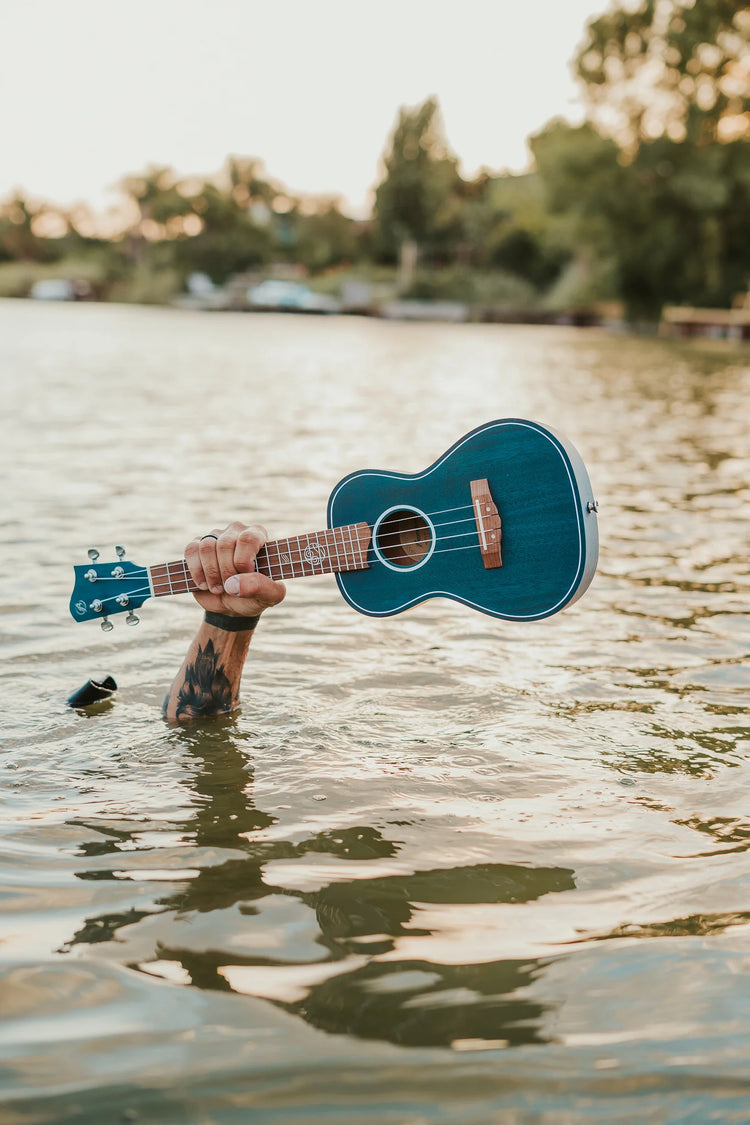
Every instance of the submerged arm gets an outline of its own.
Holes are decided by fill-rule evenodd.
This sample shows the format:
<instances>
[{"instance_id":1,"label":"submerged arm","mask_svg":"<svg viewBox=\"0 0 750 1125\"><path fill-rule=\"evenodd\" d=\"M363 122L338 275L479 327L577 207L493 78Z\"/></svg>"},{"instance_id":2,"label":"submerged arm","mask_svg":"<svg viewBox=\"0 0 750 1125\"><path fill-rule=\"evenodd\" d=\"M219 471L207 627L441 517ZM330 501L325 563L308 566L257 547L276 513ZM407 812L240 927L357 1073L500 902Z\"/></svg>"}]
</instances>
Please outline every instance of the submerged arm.
<instances>
[{"instance_id":1,"label":"submerged arm","mask_svg":"<svg viewBox=\"0 0 750 1125\"><path fill-rule=\"evenodd\" d=\"M204 621L190 646L180 670L171 687L164 704L165 717L173 721L228 713L238 706L241 677L251 638L254 630L228 631Z\"/></svg>"},{"instance_id":2,"label":"submerged arm","mask_svg":"<svg viewBox=\"0 0 750 1125\"><path fill-rule=\"evenodd\" d=\"M191 574L200 592L193 595L205 611L204 621L191 644L178 674L172 684L164 703L164 715L169 720L180 721L229 713L238 706L241 677L251 638L263 610L281 601L286 593L283 584L255 571L255 555L266 540L265 529L234 523L222 531L214 531L189 543L185 555Z\"/></svg>"}]
</instances>

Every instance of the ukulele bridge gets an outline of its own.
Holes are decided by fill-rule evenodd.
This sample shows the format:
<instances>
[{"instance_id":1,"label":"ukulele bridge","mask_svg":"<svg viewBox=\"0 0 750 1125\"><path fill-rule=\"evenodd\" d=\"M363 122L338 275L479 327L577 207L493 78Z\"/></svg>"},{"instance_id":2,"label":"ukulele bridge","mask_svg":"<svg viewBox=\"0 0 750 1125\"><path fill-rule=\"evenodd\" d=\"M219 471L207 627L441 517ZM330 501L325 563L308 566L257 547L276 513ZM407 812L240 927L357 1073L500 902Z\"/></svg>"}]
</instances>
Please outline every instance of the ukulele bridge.
<instances>
[{"instance_id":1,"label":"ukulele bridge","mask_svg":"<svg viewBox=\"0 0 750 1125\"><path fill-rule=\"evenodd\" d=\"M485 569L502 567L501 543L502 539L502 526L497 507L492 497L488 480L484 478L470 483L474 514L479 538L479 545Z\"/></svg>"}]
</instances>

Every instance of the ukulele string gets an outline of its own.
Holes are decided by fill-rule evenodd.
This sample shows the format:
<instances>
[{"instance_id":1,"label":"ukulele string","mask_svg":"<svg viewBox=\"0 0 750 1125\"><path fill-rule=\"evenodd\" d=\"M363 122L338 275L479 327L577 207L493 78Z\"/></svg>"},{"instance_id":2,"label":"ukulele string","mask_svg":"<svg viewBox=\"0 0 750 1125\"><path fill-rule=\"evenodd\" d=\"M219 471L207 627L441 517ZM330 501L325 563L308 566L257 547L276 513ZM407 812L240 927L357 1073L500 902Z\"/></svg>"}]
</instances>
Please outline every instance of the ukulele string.
<instances>
[{"instance_id":1,"label":"ukulele string","mask_svg":"<svg viewBox=\"0 0 750 1125\"><path fill-rule=\"evenodd\" d=\"M164 592L175 593L191 592L190 590L172 591L172 577L183 577L179 575L173 575L167 570L167 574L157 579L152 575L153 590L151 584L129 592L134 598L143 595L149 596L153 592L154 596L158 596ZM435 536L436 545L450 539L460 538L473 535L477 536L476 542L461 546L441 547L436 546L431 554L440 554L469 549L476 549L479 545L479 533L473 530ZM473 516L433 525L435 531L463 523L472 522ZM454 507L426 514L431 517L474 508L472 504ZM129 579L148 577L148 567L138 571L131 571L128 576ZM97 582L122 582L122 578L103 575L97 578ZM406 554L392 557L390 561L397 562L402 559L407 562L412 561L411 557ZM415 517L411 515L392 521L392 525L409 522ZM266 553L266 562L270 572L275 566L281 571L281 567L270 559ZM174 565L181 566L185 569L184 560L183 563L169 564L158 564L167 567ZM169 586L169 591L163 591L159 588ZM116 601L113 597L102 601ZM271 544L265 544L263 549Z\"/></svg>"},{"instance_id":2,"label":"ukulele string","mask_svg":"<svg viewBox=\"0 0 750 1125\"><path fill-rule=\"evenodd\" d=\"M454 512L458 512L466 510L473 510L474 504L466 504L457 507L440 510L433 512L427 512L423 513L418 510L411 511L407 508L408 515L397 519L389 519L389 525L393 525L405 522L409 522L416 518L423 517L431 520L435 517ZM444 524L434 525L437 526L447 526L453 522L466 522L466 520L460 520L458 521L448 521ZM468 519L473 517L466 517Z\"/></svg>"},{"instance_id":3,"label":"ukulele string","mask_svg":"<svg viewBox=\"0 0 750 1125\"><path fill-rule=\"evenodd\" d=\"M172 589L162 590L158 587L172 585L167 580L163 579L154 583L153 591L150 585L146 585L134 590L128 590L131 597L150 596L153 592L154 596L160 596L164 593L182 593L195 592L190 590L177 591ZM432 555L449 553L479 548L479 538L477 534L477 541L463 546L453 546L444 548L436 547ZM438 536L435 542L442 542L450 538L459 538L476 533L464 532L453 536ZM410 562L414 561L408 555L392 556L391 561L396 562L400 559ZM277 563L269 563L269 577L274 569L278 569L281 575L282 568ZM115 581L122 582L122 580L108 577L101 577L96 581ZM115 597L101 599L103 604L116 601ZM282 573L282 577L291 577ZM405 571L409 569L405 567Z\"/></svg>"},{"instance_id":4,"label":"ukulele string","mask_svg":"<svg viewBox=\"0 0 750 1125\"><path fill-rule=\"evenodd\" d=\"M462 523L473 522L473 516L459 519L433 524L434 530L455 526ZM430 519L440 515L474 508L472 505L463 505L453 508L446 509L424 514ZM129 571L126 579L144 578L148 576L149 568ZM400 519L389 521L389 527L402 523L409 522L422 513L416 513ZM180 575L172 575L168 572L163 578L155 579L152 574L152 579L157 586L165 582L169 583L171 578L184 577ZM120 582L124 579L109 575L98 575L97 581ZM183 561L167 564L159 564L149 569L153 570L160 566L169 567L178 566L185 570L186 565ZM443 535L435 537L441 540L463 536L473 532L462 532L451 535ZM262 551L268 556L267 548L275 544L270 542L263 545L258 553ZM325 531L335 531L339 528L332 528ZM293 536L289 539L303 538ZM322 533L312 533L313 535L326 534ZM344 548L349 545L343 542Z\"/></svg>"}]
</instances>

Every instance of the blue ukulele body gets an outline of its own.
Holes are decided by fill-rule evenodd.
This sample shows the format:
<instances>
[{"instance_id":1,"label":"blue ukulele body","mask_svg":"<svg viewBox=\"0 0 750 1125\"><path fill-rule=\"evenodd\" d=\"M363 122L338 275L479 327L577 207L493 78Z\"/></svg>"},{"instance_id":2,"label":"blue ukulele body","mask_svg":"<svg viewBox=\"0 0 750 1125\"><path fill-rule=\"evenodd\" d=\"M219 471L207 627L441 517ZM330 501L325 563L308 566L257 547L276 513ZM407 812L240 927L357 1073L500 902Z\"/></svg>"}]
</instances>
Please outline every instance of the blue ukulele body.
<instances>
[{"instance_id":1,"label":"blue ukulele body","mask_svg":"<svg viewBox=\"0 0 750 1125\"><path fill-rule=\"evenodd\" d=\"M373 470L356 471L343 479L330 495L327 516L329 528L365 521L373 528L366 569L342 571L335 576L344 599L360 613L378 617L393 615L432 597L447 597L495 617L521 621L539 620L558 612L582 596L594 575L598 555L596 507L585 466L574 447L559 435L537 423L521 419L503 419L484 424L463 437L425 471L413 475ZM480 543L482 531L472 499L471 482L486 481L500 518L502 565L486 566Z\"/></svg>"}]
</instances>

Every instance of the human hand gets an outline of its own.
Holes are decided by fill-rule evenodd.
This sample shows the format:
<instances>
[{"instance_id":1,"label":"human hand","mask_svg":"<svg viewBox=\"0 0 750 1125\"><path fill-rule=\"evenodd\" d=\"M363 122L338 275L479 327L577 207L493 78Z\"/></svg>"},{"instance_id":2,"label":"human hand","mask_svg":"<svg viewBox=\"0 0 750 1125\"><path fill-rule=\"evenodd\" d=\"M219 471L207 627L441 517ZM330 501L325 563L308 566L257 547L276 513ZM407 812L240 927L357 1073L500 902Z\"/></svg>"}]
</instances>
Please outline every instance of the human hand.
<instances>
[{"instance_id":1,"label":"human hand","mask_svg":"<svg viewBox=\"0 0 750 1125\"><path fill-rule=\"evenodd\" d=\"M241 617L257 616L265 609L282 601L286 592L284 584L254 570L256 555L267 540L267 531L261 526L234 522L222 530L216 528L203 536L194 538L185 549L185 557L191 576L201 592L194 595L199 604L207 611Z\"/></svg>"}]
</instances>

